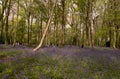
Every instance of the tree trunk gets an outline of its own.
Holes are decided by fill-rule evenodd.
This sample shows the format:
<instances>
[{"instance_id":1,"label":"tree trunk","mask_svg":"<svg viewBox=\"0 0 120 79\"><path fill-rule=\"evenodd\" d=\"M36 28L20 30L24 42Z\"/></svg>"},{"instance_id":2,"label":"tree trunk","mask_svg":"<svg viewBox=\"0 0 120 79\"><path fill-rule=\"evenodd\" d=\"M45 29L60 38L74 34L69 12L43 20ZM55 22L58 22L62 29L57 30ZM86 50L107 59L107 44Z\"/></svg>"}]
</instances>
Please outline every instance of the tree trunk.
<instances>
[{"instance_id":1,"label":"tree trunk","mask_svg":"<svg viewBox=\"0 0 120 79\"><path fill-rule=\"evenodd\" d=\"M17 38L17 30L19 29L17 29L19 25L19 20L18 22L19 18L19 0L17 0L17 20L15 30L14 37L14 41L13 46L15 46Z\"/></svg>"},{"instance_id":2,"label":"tree trunk","mask_svg":"<svg viewBox=\"0 0 120 79\"><path fill-rule=\"evenodd\" d=\"M58 0L55 0L55 2L53 6L52 10L50 14L50 17L47 23L45 31L44 30L43 35L41 39L40 43L37 47L33 49L33 51L37 51L42 45L46 35L49 27L52 20L52 16L56 2Z\"/></svg>"},{"instance_id":3,"label":"tree trunk","mask_svg":"<svg viewBox=\"0 0 120 79\"><path fill-rule=\"evenodd\" d=\"M0 40L3 44L3 36L4 24L3 17L4 11L2 9L2 13L1 24L1 36Z\"/></svg>"},{"instance_id":4,"label":"tree trunk","mask_svg":"<svg viewBox=\"0 0 120 79\"><path fill-rule=\"evenodd\" d=\"M94 24L92 19L91 18L90 25L90 34L91 38L90 36L91 47L93 48L94 44L94 40L93 36L94 32Z\"/></svg>"},{"instance_id":5,"label":"tree trunk","mask_svg":"<svg viewBox=\"0 0 120 79\"><path fill-rule=\"evenodd\" d=\"M28 23L28 30L27 35L28 33L27 38L27 42L29 46L30 42L30 12L29 12L27 21Z\"/></svg>"},{"instance_id":6,"label":"tree trunk","mask_svg":"<svg viewBox=\"0 0 120 79\"><path fill-rule=\"evenodd\" d=\"M6 1L2 1L2 12L0 16L1 26L1 34L0 41L3 43L5 43L4 38L5 35L3 35L4 33L3 34L4 30L4 25L5 23L4 14L7 7L6 4L7 6L8 0L4 0Z\"/></svg>"},{"instance_id":7,"label":"tree trunk","mask_svg":"<svg viewBox=\"0 0 120 79\"><path fill-rule=\"evenodd\" d=\"M52 19L52 16L50 16L50 17L47 24L46 28L44 32L41 40L39 45L34 49L32 50L34 51L38 50L42 45L43 42L47 32Z\"/></svg>"},{"instance_id":8,"label":"tree trunk","mask_svg":"<svg viewBox=\"0 0 120 79\"><path fill-rule=\"evenodd\" d=\"M61 45L63 46L65 43L65 0L62 0L62 38Z\"/></svg>"},{"instance_id":9,"label":"tree trunk","mask_svg":"<svg viewBox=\"0 0 120 79\"><path fill-rule=\"evenodd\" d=\"M8 33L9 24L8 26L9 21L8 23L10 11L11 4L11 0L9 2L9 4L7 10L6 16L6 20L5 33L5 44L8 44L9 40Z\"/></svg>"}]
</instances>

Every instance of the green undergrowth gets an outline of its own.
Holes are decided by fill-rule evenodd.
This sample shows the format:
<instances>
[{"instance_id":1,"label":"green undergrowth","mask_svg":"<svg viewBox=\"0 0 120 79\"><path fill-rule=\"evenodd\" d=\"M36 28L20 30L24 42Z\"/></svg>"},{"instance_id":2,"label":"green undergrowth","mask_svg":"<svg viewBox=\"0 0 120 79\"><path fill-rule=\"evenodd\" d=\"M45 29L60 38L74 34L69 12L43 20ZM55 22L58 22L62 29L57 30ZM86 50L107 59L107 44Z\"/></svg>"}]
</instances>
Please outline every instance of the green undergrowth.
<instances>
[{"instance_id":1,"label":"green undergrowth","mask_svg":"<svg viewBox=\"0 0 120 79\"><path fill-rule=\"evenodd\" d=\"M91 57L75 59L75 58L68 59L67 57L63 57L62 55L49 56L44 54L45 53L38 54L40 53L30 56L24 56L14 61L9 62L0 64L0 79L4 78L7 79L120 79L120 58L118 58L115 60L111 60L111 61L106 57L105 56L100 58L92 57L91 55Z\"/></svg>"},{"instance_id":2,"label":"green undergrowth","mask_svg":"<svg viewBox=\"0 0 120 79\"><path fill-rule=\"evenodd\" d=\"M9 57L13 57L17 55L19 55L23 53L23 51L13 50L9 50L11 51L0 51L0 59L6 58Z\"/></svg>"}]
</instances>

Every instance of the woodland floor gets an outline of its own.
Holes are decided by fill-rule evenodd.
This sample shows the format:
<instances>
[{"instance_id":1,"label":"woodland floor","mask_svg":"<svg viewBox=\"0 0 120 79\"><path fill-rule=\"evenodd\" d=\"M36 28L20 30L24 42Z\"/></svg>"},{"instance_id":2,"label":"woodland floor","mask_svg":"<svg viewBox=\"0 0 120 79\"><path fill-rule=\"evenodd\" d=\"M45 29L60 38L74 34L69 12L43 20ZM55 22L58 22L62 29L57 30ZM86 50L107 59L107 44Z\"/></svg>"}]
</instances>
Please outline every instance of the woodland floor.
<instances>
[{"instance_id":1,"label":"woodland floor","mask_svg":"<svg viewBox=\"0 0 120 79\"><path fill-rule=\"evenodd\" d=\"M59 47L45 47L41 48L36 52L32 52L33 48L24 46L17 46L13 47L10 45L6 46L4 45L0 45L0 79L120 79L120 49L116 49L104 47L95 47L94 49L88 48L84 48L73 46L66 46L61 48Z\"/></svg>"}]
</instances>

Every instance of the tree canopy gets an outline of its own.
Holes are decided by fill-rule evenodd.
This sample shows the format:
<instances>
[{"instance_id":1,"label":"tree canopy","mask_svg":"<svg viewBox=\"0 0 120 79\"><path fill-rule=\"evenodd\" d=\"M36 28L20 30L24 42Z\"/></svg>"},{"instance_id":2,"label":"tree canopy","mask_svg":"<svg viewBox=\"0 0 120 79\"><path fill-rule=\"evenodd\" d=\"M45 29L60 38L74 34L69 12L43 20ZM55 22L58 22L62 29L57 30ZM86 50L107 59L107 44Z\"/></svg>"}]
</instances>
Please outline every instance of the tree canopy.
<instances>
[{"instance_id":1,"label":"tree canopy","mask_svg":"<svg viewBox=\"0 0 120 79\"><path fill-rule=\"evenodd\" d=\"M83 45L88 47L101 46L106 46L107 41L108 42L110 43L110 47L116 48L120 48L120 1L118 0L0 0L0 43L3 44L12 44L14 45L20 43L18 44L29 45L38 45L41 40L44 36L42 43L43 46L47 46L52 45L56 46L73 45L81 46ZM46 30L47 26L49 28Z\"/></svg>"}]
</instances>

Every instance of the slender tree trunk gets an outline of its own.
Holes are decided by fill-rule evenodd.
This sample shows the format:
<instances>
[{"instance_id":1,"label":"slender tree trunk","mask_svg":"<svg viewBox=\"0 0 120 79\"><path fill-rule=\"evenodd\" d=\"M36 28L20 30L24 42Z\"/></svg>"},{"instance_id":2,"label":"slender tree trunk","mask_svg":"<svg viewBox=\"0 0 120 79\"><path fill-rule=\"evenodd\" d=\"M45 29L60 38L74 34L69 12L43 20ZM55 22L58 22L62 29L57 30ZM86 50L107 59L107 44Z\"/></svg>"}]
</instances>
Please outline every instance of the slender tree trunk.
<instances>
[{"instance_id":1,"label":"slender tree trunk","mask_svg":"<svg viewBox=\"0 0 120 79\"><path fill-rule=\"evenodd\" d=\"M17 20L15 30L14 37L14 41L13 46L15 46L17 39L17 32L19 24L19 0L17 0Z\"/></svg>"},{"instance_id":2,"label":"slender tree trunk","mask_svg":"<svg viewBox=\"0 0 120 79\"><path fill-rule=\"evenodd\" d=\"M27 42L29 46L30 42L30 12L29 12L27 21L28 27L28 28L27 35L28 33L27 38Z\"/></svg>"},{"instance_id":3,"label":"slender tree trunk","mask_svg":"<svg viewBox=\"0 0 120 79\"><path fill-rule=\"evenodd\" d=\"M62 0L62 38L61 45L64 45L65 43L65 0Z\"/></svg>"},{"instance_id":4,"label":"slender tree trunk","mask_svg":"<svg viewBox=\"0 0 120 79\"><path fill-rule=\"evenodd\" d=\"M2 20L4 16L4 12L7 7L8 6L6 6L9 0L4 0L6 1L1 1L2 3L2 14L0 14L0 22Z\"/></svg>"},{"instance_id":5,"label":"slender tree trunk","mask_svg":"<svg viewBox=\"0 0 120 79\"><path fill-rule=\"evenodd\" d=\"M87 17L86 15L86 36L87 42L87 46L91 46L90 39L90 21L89 20L90 16L89 18L90 8L90 1L88 0L87 2L86 13Z\"/></svg>"},{"instance_id":6,"label":"slender tree trunk","mask_svg":"<svg viewBox=\"0 0 120 79\"><path fill-rule=\"evenodd\" d=\"M54 14L55 12L54 21L54 45L57 45L57 26L58 28L57 23L57 5L55 5L55 7Z\"/></svg>"},{"instance_id":7,"label":"slender tree trunk","mask_svg":"<svg viewBox=\"0 0 120 79\"><path fill-rule=\"evenodd\" d=\"M37 51L42 45L46 35L49 27L52 20L52 16L56 2L58 0L55 0L55 2L52 8L52 10L50 14L50 17L47 23L45 31L44 30L43 35L41 39L40 43L37 47L33 49L33 51Z\"/></svg>"},{"instance_id":8,"label":"slender tree trunk","mask_svg":"<svg viewBox=\"0 0 120 79\"><path fill-rule=\"evenodd\" d=\"M13 33L14 29L12 29L10 33L12 33L12 44L14 44L14 31ZM14 25L14 16L15 14L13 12L12 19L12 28L16 27Z\"/></svg>"},{"instance_id":9,"label":"slender tree trunk","mask_svg":"<svg viewBox=\"0 0 120 79\"><path fill-rule=\"evenodd\" d=\"M117 36L117 15L118 7L117 9L118 4L117 6L117 2L118 1L114 0L112 1L110 7L111 5L111 14L113 17L111 21L112 21L112 32L113 34L111 44L113 45L110 45L114 48L116 48Z\"/></svg>"},{"instance_id":10,"label":"slender tree trunk","mask_svg":"<svg viewBox=\"0 0 120 79\"><path fill-rule=\"evenodd\" d=\"M30 37L28 38L32 38L32 34L33 28L32 30L33 22L33 17L31 15L30 22ZM31 41L33 40L30 40L30 46L32 42Z\"/></svg>"},{"instance_id":11,"label":"slender tree trunk","mask_svg":"<svg viewBox=\"0 0 120 79\"><path fill-rule=\"evenodd\" d=\"M42 27L43 21L41 17L40 28L40 40L42 37L42 31L43 33L42 29L44 29ZM42 15L41 16L42 18Z\"/></svg>"},{"instance_id":12,"label":"slender tree trunk","mask_svg":"<svg viewBox=\"0 0 120 79\"><path fill-rule=\"evenodd\" d=\"M32 50L34 51L38 50L42 45L43 42L45 37L48 30L48 28L51 22L52 18L52 16L51 16L48 21L46 28L44 32L41 40L39 45L34 49Z\"/></svg>"},{"instance_id":13,"label":"slender tree trunk","mask_svg":"<svg viewBox=\"0 0 120 79\"><path fill-rule=\"evenodd\" d=\"M0 40L3 44L3 36L4 24L3 18L4 16L3 17L4 11L4 9L2 9L2 13L1 20L1 36Z\"/></svg>"},{"instance_id":14,"label":"slender tree trunk","mask_svg":"<svg viewBox=\"0 0 120 79\"><path fill-rule=\"evenodd\" d=\"M0 16L1 26L1 34L0 32L1 36L0 34L1 38L0 36L0 42L4 43L3 42L3 35L4 23L3 18L4 18L3 14L4 16L4 4L2 2L2 12Z\"/></svg>"},{"instance_id":15,"label":"slender tree trunk","mask_svg":"<svg viewBox=\"0 0 120 79\"><path fill-rule=\"evenodd\" d=\"M6 16L6 20L5 33L5 44L8 44L9 40L8 34L9 24L8 26L9 21L8 23L9 19L9 17L11 4L11 0L9 0L9 3L6 13L7 11Z\"/></svg>"},{"instance_id":16,"label":"slender tree trunk","mask_svg":"<svg viewBox=\"0 0 120 79\"><path fill-rule=\"evenodd\" d=\"M92 49L94 45L94 40L93 36L94 32L94 24L92 18L90 22L91 23L90 28L90 34L91 38L90 36L91 39L90 40Z\"/></svg>"}]
</instances>

